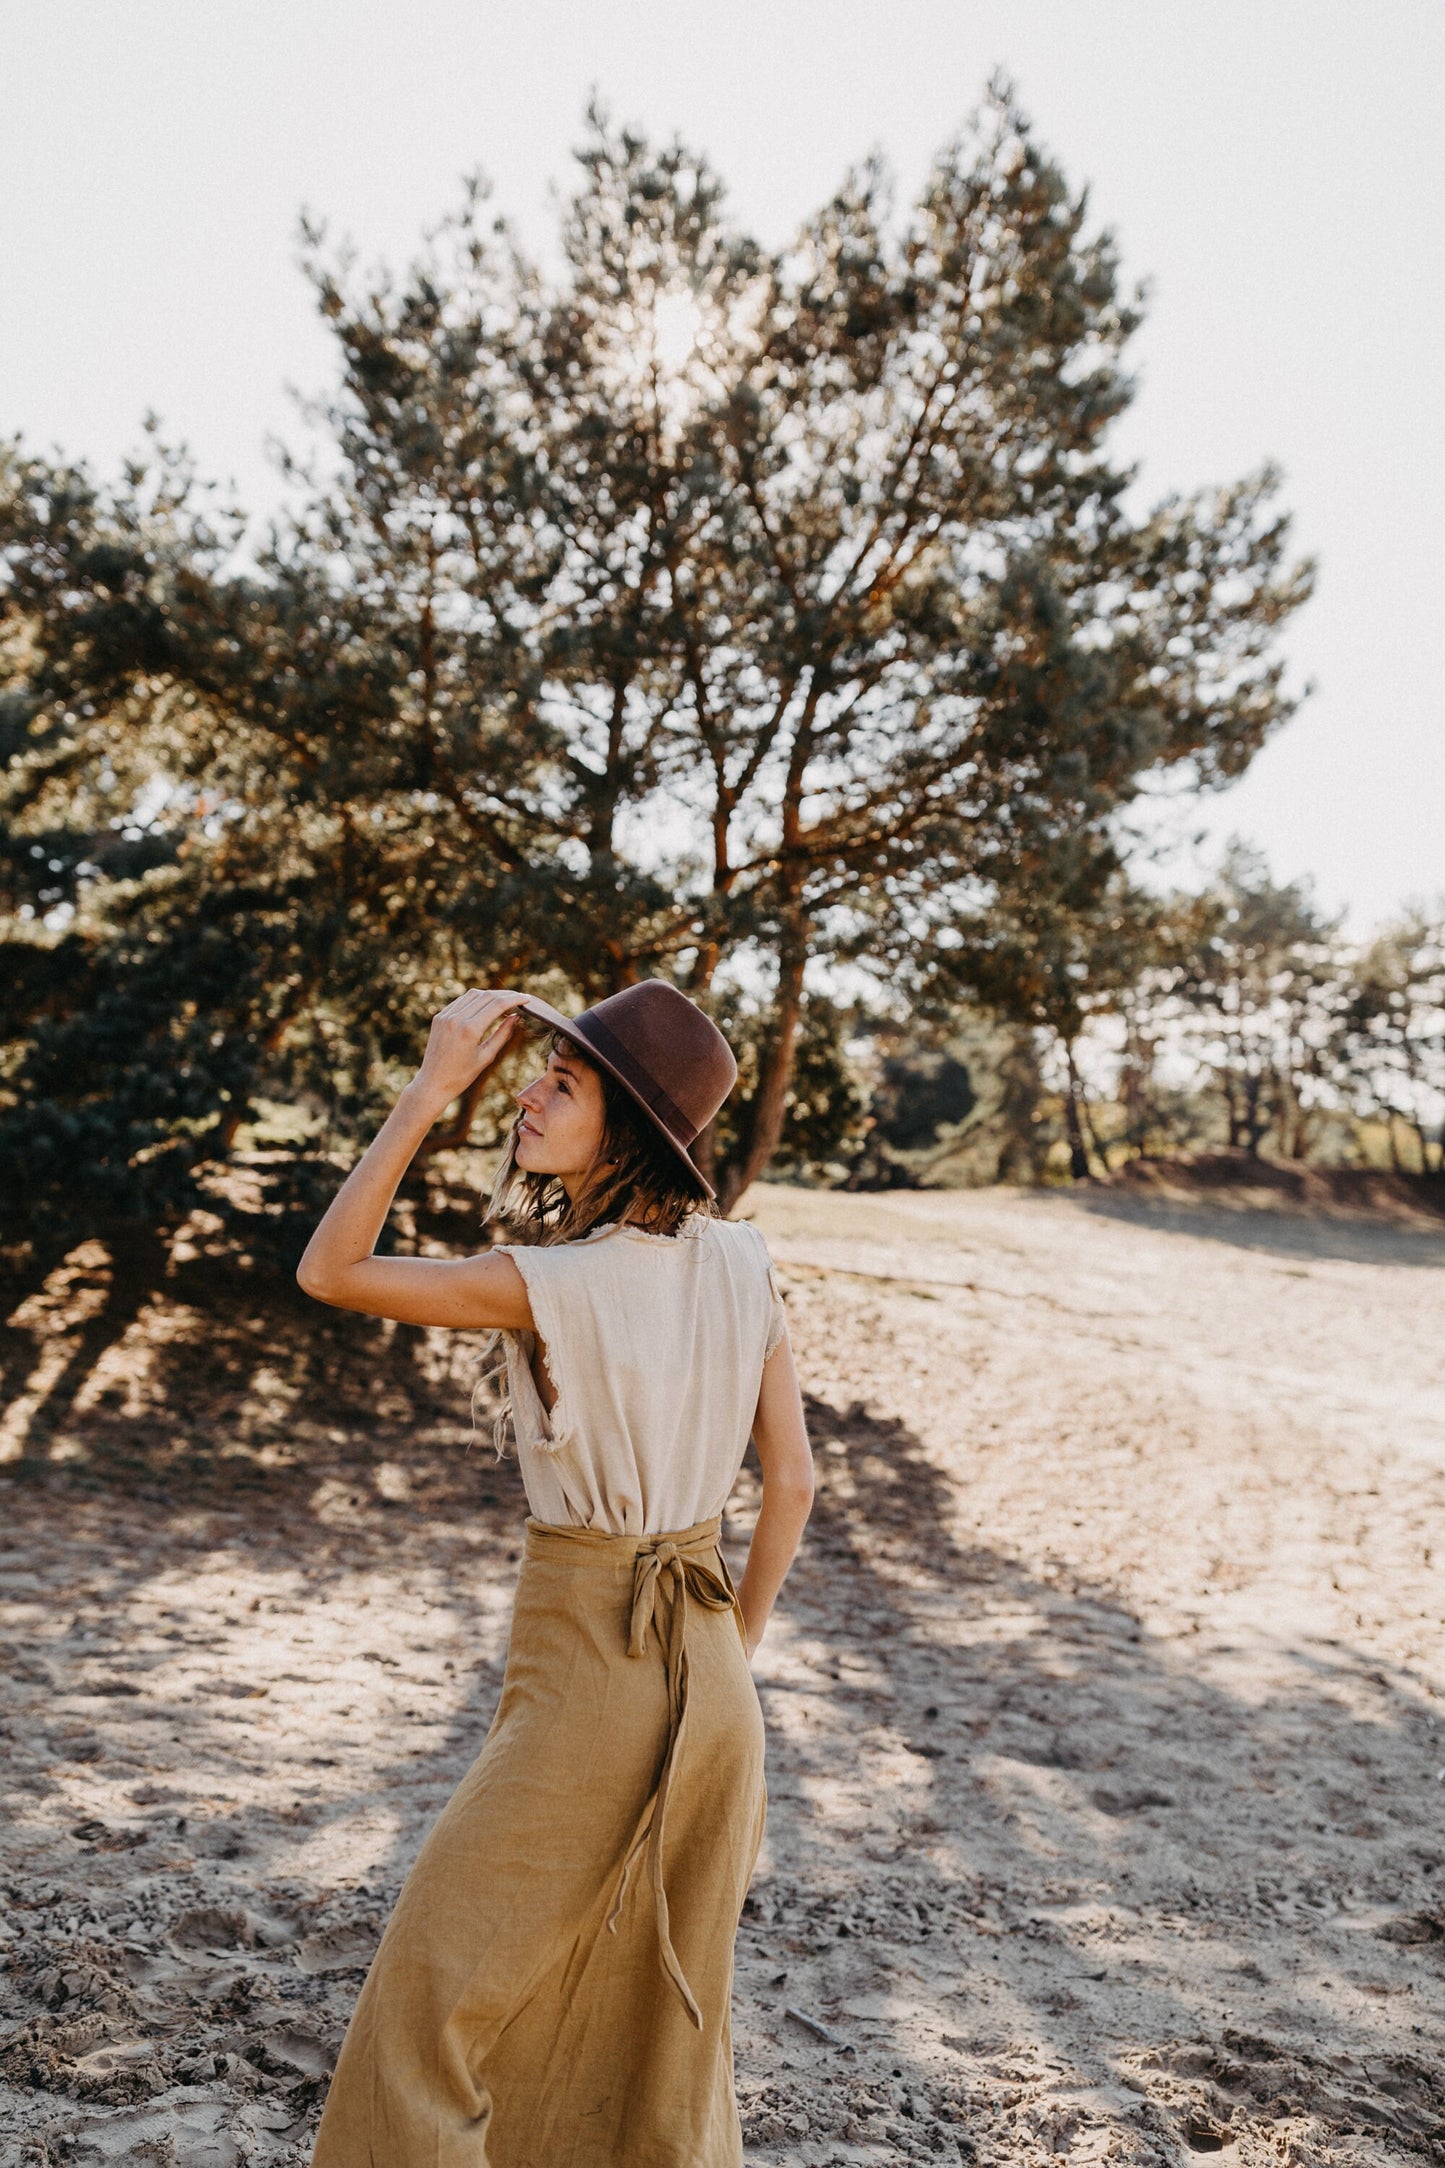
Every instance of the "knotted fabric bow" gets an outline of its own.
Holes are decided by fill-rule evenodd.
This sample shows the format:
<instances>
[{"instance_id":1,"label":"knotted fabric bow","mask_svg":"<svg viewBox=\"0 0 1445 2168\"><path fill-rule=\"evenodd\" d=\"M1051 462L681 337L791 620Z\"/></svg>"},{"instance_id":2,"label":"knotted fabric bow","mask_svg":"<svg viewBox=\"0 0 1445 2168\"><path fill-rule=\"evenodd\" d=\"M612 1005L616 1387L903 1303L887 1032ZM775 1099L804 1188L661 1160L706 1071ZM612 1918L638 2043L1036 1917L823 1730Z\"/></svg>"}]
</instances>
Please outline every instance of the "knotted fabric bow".
<instances>
[{"instance_id":1,"label":"knotted fabric bow","mask_svg":"<svg viewBox=\"0 0 1445 2168\"><path fill-rule=\"evenodd\" d=\"M682 1546L667 1538L636 1553L628 1654L635 1659L646 1654L649 1631L655 1628L665 1656L669 1713L668 1743L658 1782L625 1859L617 1897L607 1921L608 1930L615 1932L632 1866L644 1847L655 1908L661 1963L696 2027L702 2030L703 2018L672 1945L664 1877L665 1817L671 1783L683 1749L686 1732L688 1688L688 1607L690 1598L710 1610L736 1609L736 1593L714 1537Z\"/></svg>"}]
</instances>

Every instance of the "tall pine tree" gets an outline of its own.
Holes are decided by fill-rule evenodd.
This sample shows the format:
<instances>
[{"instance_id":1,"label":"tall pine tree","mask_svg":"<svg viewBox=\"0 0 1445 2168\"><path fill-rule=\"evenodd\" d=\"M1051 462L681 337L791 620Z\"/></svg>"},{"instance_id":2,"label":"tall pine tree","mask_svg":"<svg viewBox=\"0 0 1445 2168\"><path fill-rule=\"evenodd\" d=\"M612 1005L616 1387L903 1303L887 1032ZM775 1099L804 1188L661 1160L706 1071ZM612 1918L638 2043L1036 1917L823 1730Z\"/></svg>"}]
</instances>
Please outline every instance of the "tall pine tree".
<instances>
[{"instance_id":1,"label":"tall pine tree","mask_svg":"<svg viewBox=\"0 0 1445 2168\"><path fill-rule=\"evenodd\" d=\"M1075 916L1115 878L1114 817L1161 770L1210 786L1235 776L1290 711L1274 635L1308 590L1267 475L1136 517L1108 433L1132 396L1123 353L1138 320L1113 253L1003 85L896 222L881 169L864 166L784 249L770 252L729 225L717 176L682 145L659 150L594 116L557 279L533 269L475 188L409 276L364 284L312 234L311 276L336 336L341 375L303 507L238 569L234 534L162 456L112 491L15 454L3 493L7 1056L0 1177L38 1223L174 1215L261 1093L325 1107L340 1134L359 1134L432 1009L461 983L522 980L585 1000L658 972L747 1025L751 1091L705 1150L729 1203L784 1145L799 1043L826 1035L831 966L920 1002L951 983L996 910L1067 887Z\"/></svg>"}]
</instances>

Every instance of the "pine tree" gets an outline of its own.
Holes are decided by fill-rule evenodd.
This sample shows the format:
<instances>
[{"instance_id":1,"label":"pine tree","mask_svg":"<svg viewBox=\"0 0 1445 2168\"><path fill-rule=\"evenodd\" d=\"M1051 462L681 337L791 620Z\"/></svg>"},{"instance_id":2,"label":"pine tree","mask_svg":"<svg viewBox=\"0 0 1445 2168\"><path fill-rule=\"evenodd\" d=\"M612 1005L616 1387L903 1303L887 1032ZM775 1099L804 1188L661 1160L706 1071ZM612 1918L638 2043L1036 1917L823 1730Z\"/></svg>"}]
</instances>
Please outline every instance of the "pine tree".
<instances>
[{"instance_id":1,"label":"pine tree","mask_svg":"<svg viewBox=\"0 0 1445 2168\"><path fill-rule=\"evenodd\" d=\"M1344 1021L1345 1055L1348 1080L1361 1116L1384 1122L1393 1169L1426 1173L1445 1173L1445 914L1416 903L1377 935L1357 960ZM1413 1141L1413 1168L1399 1148L1402 1130Z\"/></svg>"},{"instance_id":2,"label":"pine tree","mask_svg":"<svg viewBox=\"0 0 1445 2168\"><path fill-rule=\"evenodd\" d=\"M73 1224L79 1193L142 1221L177 1211L262 1093L324 1109L336 1137L359 1135L432 1008L463 983L520 980L585 1000L654 972L747 1022L752 1088L704 1151L730 1204L784 1146L801 1045L818 1045L834 966L895 1004L939 999L1001 913L1116 876L1115 816L1160 771L1208 787L1234 777L1291 710L1274 639L1307 590L1269 474L1135 517L1108 434L1132 395L1123 355L1139 319L1114 253L1002 84L899 222L880 166L865 165L781 252L732 229L717 176L680 144L659 150L594 116L556 280L532 268L474 188L410 275L364 284L311 233L311 271L342 365L315 475L294 474L304 506L245 561L178 461L157 455L111 491L16 455L0 509L8 702L4 848L13 879L0 1172L31 1214Z\"/></svg>"},{"instance_id":3,"label":"pine tree","mask_svg":"<svg viewBox=\"0 0 1445 2168\"><path fill-rule=\"evenodd\" d=\"M1180 909L1175 935L1182 959L1167 982L1183 1021L1184 1036L1221 1097L1230 1146L1257 1157L1268 1136L1285 1158L1306 1158L1319 1123L1335 1104L1341 1070L1350 967L1338 940L1339 922L1320 911L1306 882L1277 884L1259 854L1236 841L1207 891Z\"/></svg>"}]
</instances>

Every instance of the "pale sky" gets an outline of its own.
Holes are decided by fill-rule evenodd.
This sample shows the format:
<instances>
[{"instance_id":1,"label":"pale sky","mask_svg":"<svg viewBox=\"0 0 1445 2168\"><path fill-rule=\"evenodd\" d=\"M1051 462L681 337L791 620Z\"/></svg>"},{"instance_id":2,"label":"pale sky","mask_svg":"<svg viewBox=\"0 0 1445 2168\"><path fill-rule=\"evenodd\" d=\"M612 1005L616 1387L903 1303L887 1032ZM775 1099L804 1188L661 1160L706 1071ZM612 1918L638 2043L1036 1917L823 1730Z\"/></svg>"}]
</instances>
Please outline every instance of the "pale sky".
<instances>
[{"instance_id":1,"label":"pale sky","mask_svg":"<svg viewBox=\"0 0 1445 2168\"><path fill-rule=\"evenodd\" d=\"M1238 787L1196 809L1215 840L1237 830L1263 846L1279 878L1305 876L1362 931L1411 896L1445 891L1445 741L1439 688L1445 548L1445 315L1440 238L1445 202L1445 12L1440 0L886 0L652 0L391 0L0 0L5 122L0 134L0 429L114 472L149 407L258 513L279 499L265 440L302 437L284 387L322 390L333 374L328 344L295 264L297 215L304 205L356 240L364 259L405 260L474 167L489 173L499 207L541 246L593 86L621 119L695 142L724 173L738 221L777 242L868 149L881 146L910 190L1000 64L1014 76L1041 135L1119 238L1126 275L1150 279L1154 302L1134 355L1142 392L1120 436L1149 497L1237 476L1270 457L1283 467L1299 545L1321 559L1319 595L1285 639L1294 675L1319 690Z\"/></svg>"}]
</instances>

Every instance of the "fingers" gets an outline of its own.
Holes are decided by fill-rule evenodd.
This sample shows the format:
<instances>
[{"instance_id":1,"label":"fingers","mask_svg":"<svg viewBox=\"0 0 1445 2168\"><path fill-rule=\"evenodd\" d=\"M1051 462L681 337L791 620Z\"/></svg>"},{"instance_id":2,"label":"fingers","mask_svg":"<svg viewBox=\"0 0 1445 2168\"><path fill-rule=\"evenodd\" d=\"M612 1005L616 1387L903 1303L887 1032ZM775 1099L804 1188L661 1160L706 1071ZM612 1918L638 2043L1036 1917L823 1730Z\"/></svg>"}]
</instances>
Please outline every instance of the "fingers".
<instances>
[{"instance_id":1,"label":"fingers","mask_svg":"<svg viewBox=\"0 0 1445 2168\"><path fill-rule=\"evenodd\" d=\"M516 1009L526 997L522 993L510 990L482 989L472 988L460 995L439 1012L436 1020L447 1019L481 1022L485 1018L502 1015Z\"/></svg>"},{"instance_id":2,"label":"fingers","mask_svg":"<svg viewBox=\"0 0 1445 2168\"><path fill-rule=\"evenodd\" d=\"M512 1039L524 996L516 991L472 988L458 997L434 1017L425 1061L434 1077L451 1079L465 1070L468 1083L495 1066Z\"/></svg>"},{"instance_id":3,"label":"fingers","mask_svg":"<svg viewBox=\"0 0 1445 2168\"><path fill-rule=\"evenodd\" d=\"M512 1035L517 1021L515 1015L508 1013L489 1025L482 1033L479 1045L491 1057L499 1054Z\"/></svg>"},{"instance_id":4,"label":"fingers","mask_svg":"<svg viewBox=\"0 0 1445 2168\"><path fill-rule=\"evenodd\" d=\"M479 1008L484 1007L504 1007L517 1005L524 997L521 993L513 990L472 988L465 991L454 1006Z\"/></svg>"}]
</instances>

